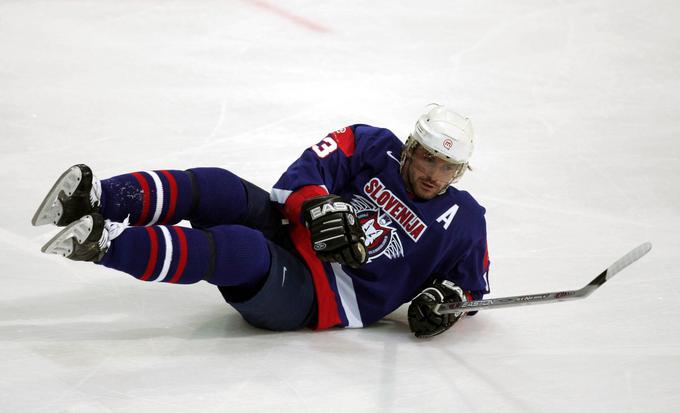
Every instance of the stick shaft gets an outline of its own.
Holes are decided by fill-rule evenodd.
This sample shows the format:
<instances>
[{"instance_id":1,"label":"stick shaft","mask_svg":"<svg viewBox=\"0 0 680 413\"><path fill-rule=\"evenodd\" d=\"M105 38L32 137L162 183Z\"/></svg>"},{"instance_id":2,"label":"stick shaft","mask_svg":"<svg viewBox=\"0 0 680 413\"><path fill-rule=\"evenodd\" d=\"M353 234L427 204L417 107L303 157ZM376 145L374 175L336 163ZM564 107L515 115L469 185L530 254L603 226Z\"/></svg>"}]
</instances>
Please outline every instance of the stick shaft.
<instances>
[{"instance_id":1,"label":"stick shaft","mask_svg":"<svg viewBox=\"0 0 680 413\"><path fill-rule=\"evenodd\" d=\"M523 295L469 301L465 302L449 303L440 304L435 307L434 311L440 314L444 314L475 311L499 308L552 303L556 302L573 300L585 298L588 296L616 274L646 254L651 250L652 243L646 242L632 250L618 260L601 273L585 286L578 290L569 290L537 294Z\"/></svg>"}]
</instances>

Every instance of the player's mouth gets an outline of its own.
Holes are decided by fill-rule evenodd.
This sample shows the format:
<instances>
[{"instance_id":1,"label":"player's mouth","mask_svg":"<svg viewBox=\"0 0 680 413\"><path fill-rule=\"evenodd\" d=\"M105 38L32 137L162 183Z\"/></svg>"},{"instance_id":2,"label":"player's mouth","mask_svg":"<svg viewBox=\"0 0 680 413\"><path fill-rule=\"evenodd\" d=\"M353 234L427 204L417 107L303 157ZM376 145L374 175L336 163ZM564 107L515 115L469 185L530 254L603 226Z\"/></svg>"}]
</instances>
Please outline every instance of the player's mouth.
<instances>
[{"instance_id":1,"label":"player's mouth","mask_svg":"<svg viewBox=\"0 0 680 413\"><path fill-rule=\"evenodd\" d=\"M422 180L420 182L421 188L422 188L428 193L435 192L439 189L436 183L430 181Z\"/></svg>"}]
</instances>

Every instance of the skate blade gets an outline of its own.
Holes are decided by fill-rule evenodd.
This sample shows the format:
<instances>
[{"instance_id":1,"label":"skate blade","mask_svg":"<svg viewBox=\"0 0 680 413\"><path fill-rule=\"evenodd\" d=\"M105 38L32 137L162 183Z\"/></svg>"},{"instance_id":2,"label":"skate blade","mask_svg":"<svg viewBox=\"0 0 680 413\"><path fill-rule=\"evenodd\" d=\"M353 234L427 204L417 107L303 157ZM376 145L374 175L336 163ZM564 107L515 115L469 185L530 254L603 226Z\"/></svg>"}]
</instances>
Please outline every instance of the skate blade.
<instances>
[{"instance_id":1,"label":"skate blade","mask_svg":"<svg viewBox=\"0 0 680 413\"><path fill-rule=\"evenodd\" d=\"M49 254L55 254L67 257L74 251L76 243L81 244L88 238L93 228L93 216L87 215L70 224L63 229L45 244L41 247L41 252Z\"/></svg>"},{"instance_id":2,"label":"skate blade","mask_svg":"<svg viewBox=\"0 0 680 413\"><path fill-rule=\"evenodd\" d=\"M62 191L68 196L72 195L80 183L82 176L82 172L78 166L72 166L62 174L50 190L36 211L31 221L33 226L37 226L49 224L57 224L61 216L63 209L61 202L57 198Z\"/></svg>"}]
</instances>

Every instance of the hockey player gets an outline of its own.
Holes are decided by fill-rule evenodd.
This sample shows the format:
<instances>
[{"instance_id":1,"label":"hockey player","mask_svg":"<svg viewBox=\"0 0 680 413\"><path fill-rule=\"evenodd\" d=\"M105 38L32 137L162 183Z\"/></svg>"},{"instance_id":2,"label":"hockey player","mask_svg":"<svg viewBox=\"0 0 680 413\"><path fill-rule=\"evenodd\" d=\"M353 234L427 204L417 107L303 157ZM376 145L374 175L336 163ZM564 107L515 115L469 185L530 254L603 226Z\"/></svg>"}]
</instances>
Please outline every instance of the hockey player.
<instances>
[{"instance_id":1,"label":"hockey player","mask_svg":"<svg viewBox=\"0 0 680 413\"><path fill-rule=\"evenodd\" d=\"M225 299L253 326L274 330L292 330L304 327L323 329L335 326L360 327L371 325L410 300L408 322L416 337L430 337L448 330L462 315L434 313L435 304L479 299L489 291L485 211L468 193L450 186L465 174L473 148L473 131L469 120L442 106L434 105L419 118L405 145L390 130L357 124L331 133L302 153L283 174L269 193L221 168L145 171L98 180L87 165L76 165L65 171L52 187L33 217L33 225L53 224L66 227L43 246L42 252L59 254L73 260L89 261L125 272L140 280L184 284L203 280L217 286ZM173 225L188 219L192 228Z\"/></svg>"}]
</instances>

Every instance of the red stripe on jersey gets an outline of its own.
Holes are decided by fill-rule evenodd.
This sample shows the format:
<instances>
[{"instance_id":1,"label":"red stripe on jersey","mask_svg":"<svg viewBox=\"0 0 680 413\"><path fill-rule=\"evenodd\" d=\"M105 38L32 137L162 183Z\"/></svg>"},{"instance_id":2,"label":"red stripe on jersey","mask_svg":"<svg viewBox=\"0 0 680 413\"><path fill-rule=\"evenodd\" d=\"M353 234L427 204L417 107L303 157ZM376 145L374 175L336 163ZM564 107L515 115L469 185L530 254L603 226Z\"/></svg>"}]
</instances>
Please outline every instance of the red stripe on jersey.
<instances>
[{"instance_id":1,"label":"red stripe on jersey","mask_svg":"<svg viewBox=\"0 0 680 413\"><path fill-rule=\"evenodd\" d=\"M309 231L301 220L301 206L304 201L315 196L327 195L327 191L319 186L310 185L299 188L289 196L284 206L284 214L291 223L289 231L291 239L310 270L312 276L316 294L318 310L318 319L315 329L326 329L337 325L341 323L334 292L331 288L323 265L316 255L312 248L311 236Z\"/></svg>"},{"instance_id":2,"label":"red stripe on jersey","mask_svg":"<svg viewBox=\"0 0 680 413\"><path fill-rule=\"evenodd\" d=\"M290 237L296 248L305 261L311 273L315 289L317 301L318 315L317 323L315 327L318 330L330 328L341 323L334 292L331 288L326 275L323 265L314 252L312 248L311 237L307 228L301 224L293 224L290 229Z\"/></svg>"},{"instance_id":3,"label":"red stripe on jersey","mask_svg":"<svg viewBox=\"0 0 680 413\"><path fill-rule=\"evenodd\" d=\"M161 225L167 223L172 217L175 211L177 200L177 185L173 175L167 170L162 170L161 173L167 178L169 187L169 203L165 218L161 221Z\"/></svg>"},{"instance_id":4,"label":"red stripe on jersey","mask_svg":"<svg viewBox=\"0 0 680 413\"><path fill-rule=\"evenodd\" d=\"M139 172L131 173L135 177L138 182L140 186L143 197L142 207L142 211L138 219L134 224L135 226L143 225L148 218L149 211L150 207L150 192L149 185L145 177Z\"/></svg>"},{"instance_id":5,"label":"red stripe on jersey","mask_svg":"<svg viewBox=\"0 0 680 413\"><path fill-rule=\"evenodd\" d=\"M179 261L175 272L170 279L169 283L177 283L182 275L186 266L188 253L187 242L184 232L181 227L171 226L173 227L169 227L174 230L177 235L179 243Z\"/></svg>"},{"instance_id":6,"label":"red stripe on jersey","mask_svg":"<svg viewBox=\"0 0 680 413\"><path fill-rule=\"evenodd\" d=\"M150 248L149 257L146 269L140 279L144 281L148 281L152 274L156 264L158 257L158 238L156 233L152 227L145 227L150 239Z\"/></svg>"},{"instance_id":7,"label":"red stripe on jersey","mask_svg":"<svg viewBox=\"0 0 680 413\"><path fill-rule=\"evenodd\" d=\"M489 262L488 245L488 241L486 245L485 253L483 261L483 267L485 272L488 271L489 267Z\"/></svg>"},{"instance_id":8,"label":"red stripe on jersey","mask_svg":"<svg viewBox=\"0 0 680 413\"><path fill-rule=\"evenodd\" d=\"M353 131L350 127L347 127L331 133L332 138L337 142L338 146L344 154L348 157L352 156L355 150L355 139Z\"/></svg>"}]
</instances>

